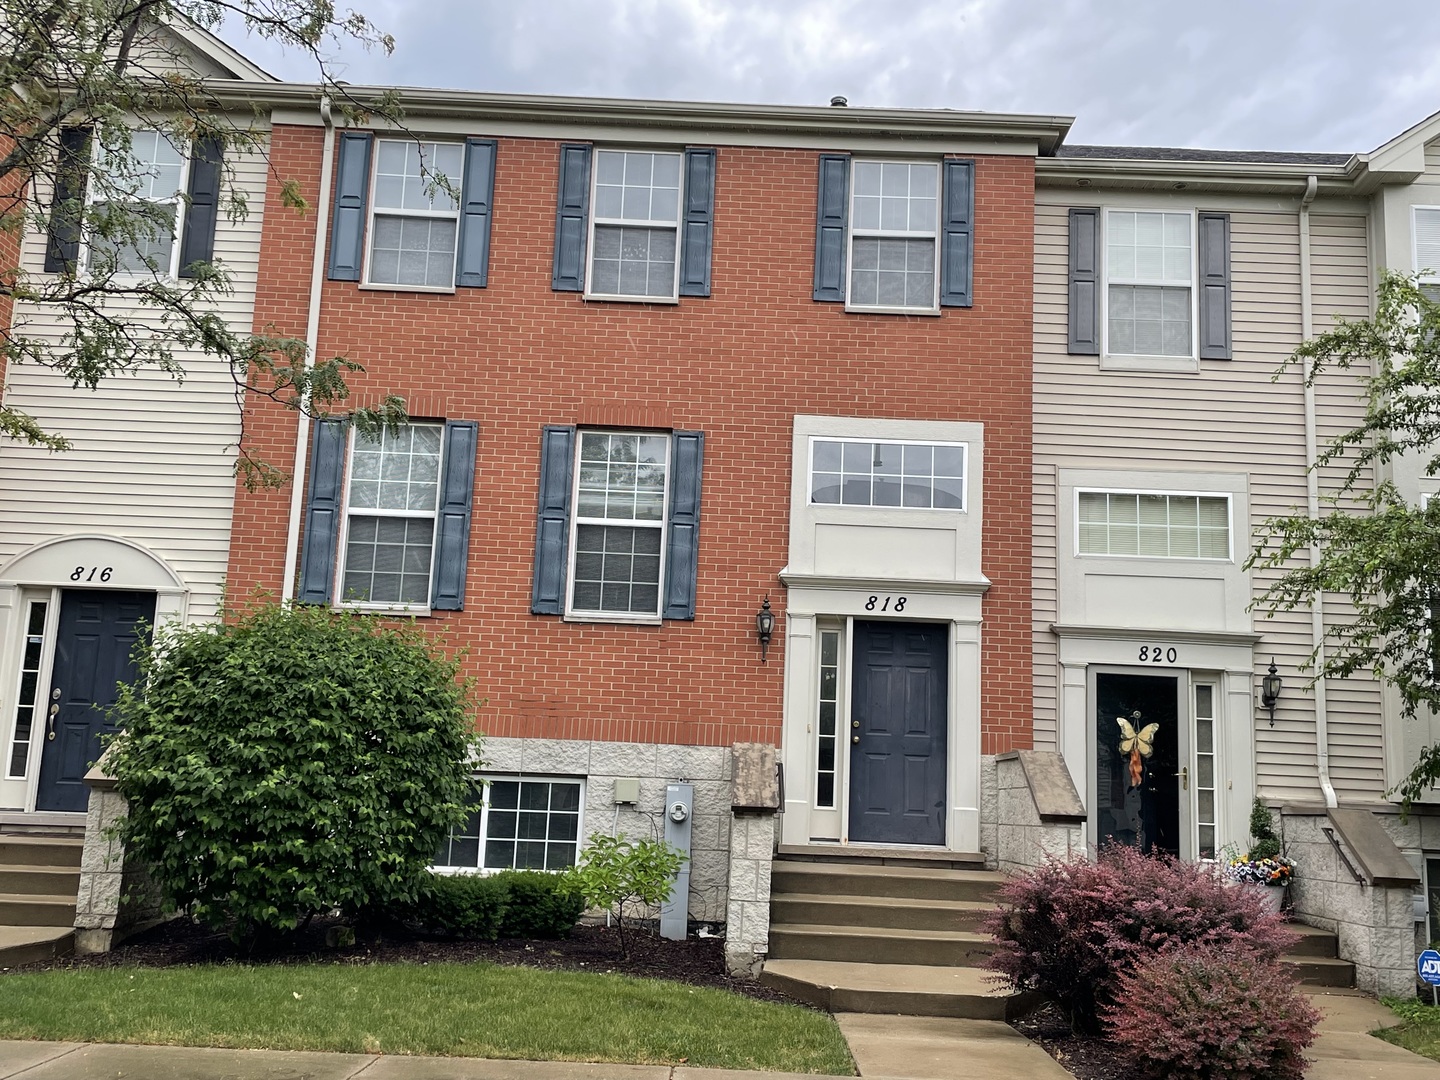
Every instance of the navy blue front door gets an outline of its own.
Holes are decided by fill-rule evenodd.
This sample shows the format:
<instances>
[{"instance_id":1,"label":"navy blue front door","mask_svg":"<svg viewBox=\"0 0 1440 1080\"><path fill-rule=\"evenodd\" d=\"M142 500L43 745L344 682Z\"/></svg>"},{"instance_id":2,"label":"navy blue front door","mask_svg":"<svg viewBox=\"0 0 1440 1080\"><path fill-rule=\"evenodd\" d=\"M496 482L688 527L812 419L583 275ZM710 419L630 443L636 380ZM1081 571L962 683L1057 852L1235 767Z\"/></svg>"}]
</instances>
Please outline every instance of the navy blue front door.
<instances>
[{"instance_id":1,"label":"navy blue front door","mask_svg":"<svg viewBox=\"0 0 1440 1080\"><path fill-rule=\"evenodd\" d=\"M853 842L941 845L945 844L948 626L934 623L854 622L854 674L852 684L852 728L849 839Z\"/></svg>"},{"instance_id":2,"label":"navy blue front door","mask_svg":"<svg viewBox=\"0 0 1440 1080\"><path fill-rule=\"evenodd\" d=\"M89 796L83 777L102 752L101 736L115 731L108 709L116 702L118 684L132 682L137 673L130 654L142 631L147 633L155 612L154 593L66 590L62 595L50 692L44 700L42 750L36 810L85 812Z\"/></svg>"}]
</instances>

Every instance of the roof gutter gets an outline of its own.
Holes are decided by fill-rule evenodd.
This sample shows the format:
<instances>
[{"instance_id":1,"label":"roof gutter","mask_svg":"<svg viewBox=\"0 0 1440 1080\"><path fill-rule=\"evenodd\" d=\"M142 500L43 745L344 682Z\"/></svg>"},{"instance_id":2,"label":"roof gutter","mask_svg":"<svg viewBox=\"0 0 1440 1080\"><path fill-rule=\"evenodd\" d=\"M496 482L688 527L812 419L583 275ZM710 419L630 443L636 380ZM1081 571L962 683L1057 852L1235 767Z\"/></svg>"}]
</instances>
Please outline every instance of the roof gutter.
<instances>
[{"instance_id":1,"label":"roof gutter","mask_svg":"<svg viewBox=\"0 0 1440 1080\"><path fill-rule=\"evenodd\" d=\"M317 202L315 235L305 341L305 356L302 362L312 364L317 351L332 182L335 131L330 99L322 96L319 110L324 129L319 195ZM307 480L308 451L311 425L311 398L308 384L302 394L298 415L291 485L291 494L281 595L282 602L292 601L296 591L301 524Z\"/></svg>"}]
</instances>

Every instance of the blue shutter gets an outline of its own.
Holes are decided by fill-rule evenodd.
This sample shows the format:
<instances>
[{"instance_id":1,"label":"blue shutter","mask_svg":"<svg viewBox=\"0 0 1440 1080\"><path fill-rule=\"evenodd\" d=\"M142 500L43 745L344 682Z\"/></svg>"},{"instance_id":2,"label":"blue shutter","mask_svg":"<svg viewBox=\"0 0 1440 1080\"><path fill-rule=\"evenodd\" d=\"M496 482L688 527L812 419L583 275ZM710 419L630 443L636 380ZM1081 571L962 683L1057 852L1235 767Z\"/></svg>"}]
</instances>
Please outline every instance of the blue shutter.
<instances>
[{"instance_id":1,"label":"blue shutter","mask_svg":"<svg viewBox=\"0 0 1440 1080\"><path fill-rule=\"evenodd\" d=\"M188 203L184 216L179 276L183 278L195 277L195 263L208 263L212 261L219 206L224 144L220 138L213 136L195 140L192 148L188 189Z\"/></svg>"},{"instance_id":2,"label":"blue shutter","mask_svg":"<svg viewBox=\"0 0 1440 1080\"><path fill-rule=\"evenodd\" d=\"M664 617L669 619L694 620L695 614L700 499L704 433L697 431L675 431L672 438L672 457Z\"/></svg>"},{"instance_id":3,"label":"blue shutter","mask_svg":"<svg viewBox=\"0 0 1440 1080\"><path fill-rule=\"evenodd\" d=\"M1070 208L1069 213L1069 284L1068 307L1068 353L1076 355L1100 355L1100 291L1099 208Z\"/></svg>"},{"instance_id":4,"label":"blue shutter","mask_svg":"<svg viewBox=\"0 0 1440 1080\"><path fill-rule=\"evenodd\" d=\"M328 277L333 280L360 281L362 272L372 137L369 133L342 132L340 138Z\"/></svg>"},{"instance_id":5,"label":"blue shutter","mask_svg":"<svg viewBox=\"0 0 1440 1080\"><path fill-rule=\"evenodd\" d=\"M711 293L711 278L714 190L716 155L715 149L688 149L685 154L685 209L683 226L679 296L709 297Z\"/></svg>"},{"instance_id":6,"label":"blue shutter","mask_svg":"<svg viewBox=\"0 0 1440 1080\"><path fill-rule=\"evenodd\" d=\"M86 127L61 128L54 180L51 215L48 224L44 271L48 273L73 273L77 265L81 220L84 203L91 128Z\"/></svg>"},{"instance_id":7,"label":"blue shutter","mask_svg":"<svg viewBox=\"0 0 1440 1080\"><path fill-rule=\"evenodd\" d=\"M561 146L552 283L552 291L584 291L589 202L591 147L587 145L567 144Z\"/></svg>"},{"instance_id":8,"label":"blue shutter","mask_svg":"<svg viewBox=\"0 0 1440 1080\"><path fill-rule=\"evenodd\" d=\"M445 424L440 502L436 525L433 576L430 607L436 610L462 610L468 562L468 544L470 531L478 433L478 424L473 421L456 421Z\"/></svg>"},{"instance_id":9,"label":"blue shutter","mask_svg":"<svg viewBox=\"0 0 1440 1080\"><path fill-rule=\"evenodd\" d=\"M846 233L848 218L848 190L850 159L848 155L822 155L819 160L819 176L815 265L813 300L843 303L846 293Z\"/></svg>"},{"instance_id":10,"label":"blue shutter","mask_svg":"<svg viewBox=\"0 0 1440 1080\"><path fill-rule=\"evenodd\" d=\"M328 605L332 598L339 530L347 431L347 423L337 418L317 421L314 431L309 472L305 518L304 548L301 560L297 602Z\"/></svg>"},{"instance_id":11,"label":"blue shutter","mask_svg":"<svg viewBox=\"0 0 1440 1080\"><path fill-rule=\"evenodd\" d=\"M532 585L532 613L558 615L564 612L572 469L576 429L568 426L547 426L543 430L534 574Z\"/></svg>"},{"instance_id":12,"label":"blue shutter","mask_svg":"<svg viewBox=\"0 0 1440 1080\"><path fill-rule=\"evenodd\" d=\"M487 283L496 154L496 140L474 138L467 139L461 200L456 285L462 287L485 287Z\"/></svg>"},{"instance_id":13,"label":"blue shutter","mask_svg":"<svg viewBox=\"0 0 1440 1080\"><path fill-rule=\"evenodd\" d=\"M968 160L945 160L944 167L941 231L941 272L940 305L944 307L972 307L974 188L975 162Z\"/></svg>"},{"instance_id":14,"label":"blue shutter","mask_svg":"<svg viewBox=\"0 0 1440 1080\"><path fill-rule=\"evenodd\" d=\"M1230 217L1223 213L1198 213L1199 311L1199 356L1203 359L1232 359L1230 249Z\"/></svg>"}]
</instances>

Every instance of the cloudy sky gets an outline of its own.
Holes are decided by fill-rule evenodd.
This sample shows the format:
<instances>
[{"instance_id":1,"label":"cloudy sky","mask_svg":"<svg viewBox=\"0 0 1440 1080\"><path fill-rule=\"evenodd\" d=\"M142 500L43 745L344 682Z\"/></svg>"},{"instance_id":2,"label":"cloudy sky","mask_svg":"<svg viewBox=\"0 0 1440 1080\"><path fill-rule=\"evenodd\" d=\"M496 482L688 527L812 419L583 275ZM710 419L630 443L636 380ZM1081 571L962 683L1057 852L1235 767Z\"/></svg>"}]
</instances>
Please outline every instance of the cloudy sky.
<instances>
[{"instance_id":1,"label":"cloudy sky","mask_svg":"<svg viewBox=\"0 0 1440 1080\"><path fill-rule=\"evenodd\" d=\"M440 86L487 91L822 105L838 93L856 105L1019 111L1077 116L1069 142L1357 152L1372 149L1440 108L1440 3L1435 0L761 0L353 0L354 5L397 41L392 57L347 45L331 50L339 77L358 83ZM314 68L227 28L224 36L278 76L309 80Z\"/></svg>"}]
</instances>

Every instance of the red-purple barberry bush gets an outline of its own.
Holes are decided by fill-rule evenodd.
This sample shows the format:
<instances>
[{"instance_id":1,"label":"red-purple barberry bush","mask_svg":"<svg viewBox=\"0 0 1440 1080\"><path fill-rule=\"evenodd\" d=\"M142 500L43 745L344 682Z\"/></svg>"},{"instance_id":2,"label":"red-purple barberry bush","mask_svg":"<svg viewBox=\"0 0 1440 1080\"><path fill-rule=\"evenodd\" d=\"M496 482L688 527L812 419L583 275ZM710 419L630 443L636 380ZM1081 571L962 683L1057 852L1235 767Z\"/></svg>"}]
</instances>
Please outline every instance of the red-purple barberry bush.
<instances>
[{"instance_id":1,"label":"red-purple barberry bush","mask_svg":"<svg viewBox=\"0 0 1440 1080\"><path fill-rule=\"evenodd\" d=\"M1117 976L1115 1000L1104 1012L1108 1037L1126 1059L1137 1080L1302 1080L1305 1066L1303 1050L1312 1043L1319 1014L1298 989L1293 975L1276 961L1257 958L1233 946L1189 945L1145 957Z\"/></svg>"},{"instance_id":2,"label":"red-purple barberry bush","mask_svg":"<svg viewBox=\"0 0 1440 1080\"><path fill-rule=\"evenodd\" d=\"M1115 1000L1117 974L1132 969L1142 958L1184 945L1201 944L1234 951L1261 960L1276 960L1297 938L1247 890L1227 887L1208 866L1142 853L1130 847L1112 845L1100 850L1096 859L1053 860L1009 880L1001 890L1001 906L983 926L998 942L988 964L1014 988L1037 990L1065 1012L1076 1031L1102 1034L1102 1010Z\"/></svg>"}]
</instances>

